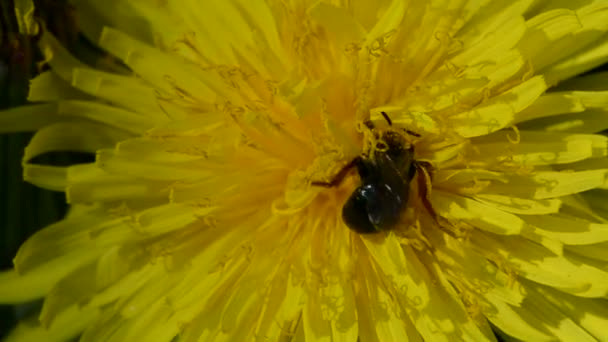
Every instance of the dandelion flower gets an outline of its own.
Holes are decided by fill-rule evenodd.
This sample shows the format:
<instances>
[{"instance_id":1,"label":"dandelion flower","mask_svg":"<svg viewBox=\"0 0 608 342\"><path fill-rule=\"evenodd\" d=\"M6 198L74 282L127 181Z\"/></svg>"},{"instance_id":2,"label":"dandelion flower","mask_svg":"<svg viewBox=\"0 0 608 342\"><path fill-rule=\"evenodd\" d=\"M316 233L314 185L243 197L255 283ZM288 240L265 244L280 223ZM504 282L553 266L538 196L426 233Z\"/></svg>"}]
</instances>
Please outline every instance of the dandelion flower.
<instances>
[{"instance_id":1,"label":"dandelion flower","mask_svg":"<svg viewBox=\"0 0 608 342\"><path fill-rule=\"evenodd\" d=\"M10 340L65 340L79 336L82 341L248 341L415 341L496 340L494 332L524 340L608 340L608 266L607 137L596 133L608 128L608 73L580 75L608 61L608 1L356 1L262 0L156 1L76 1L74 5L87 38L118 60L112 69L91 66L70 55L49 32L42 32L40 47L50 68L32 81L28 105L0 113L2 131L37 131L23 155L24 179L41 187L64 192L72 209L66 217L29 238L15 257L15 269L0 274L0 302L16 303L45 298L40 314L18 325ZM331 179L350 160L382 144L381 131L413 132L408 138L416 160L430 164L423 181L410 181L408 202L395 226L373 234L358 234L343 223L342 206L362 180L354 169L332 188L313 185ZM61 167L35 164L32 159L48 151L96 152L95 162ZM24 30L36 30L28 18L32 3L22 0L16 4ZM383 112L392 120L392 128L383 120Z\"/></svg>"}]
</instances>

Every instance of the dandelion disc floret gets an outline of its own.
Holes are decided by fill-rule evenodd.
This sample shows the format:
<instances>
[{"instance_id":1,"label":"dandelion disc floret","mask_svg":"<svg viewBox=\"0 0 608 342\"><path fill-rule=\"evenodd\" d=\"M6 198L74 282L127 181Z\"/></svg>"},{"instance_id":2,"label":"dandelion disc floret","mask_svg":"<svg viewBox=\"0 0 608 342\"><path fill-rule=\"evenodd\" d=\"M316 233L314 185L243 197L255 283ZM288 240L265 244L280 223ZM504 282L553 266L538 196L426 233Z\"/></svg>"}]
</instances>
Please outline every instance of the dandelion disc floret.
<instances>
[{"instance_id":1,"label":"dandelion disc floret","mask_svg":"<svg viewBox=\"0 0 608 342\"><path fill-rule=\"evenodd\" d=\"M608 73L583 74L608 61L608 1L358 1L259 0L160 1L88 0L73 3L85 36L115 60L112 67L97 67L74 57L42 26L39 46L50 69L31 80L30 105L0 112L1 131L37 131L23 155L24 179L49 190L64 191L71 208L68 216L31 237L18 252L13 270L0 273L0 302L13 304L44 298L40 314L16 326L9 340L156 341L250 341L408 341L493 341L498 334L528 341L577 340L608 340L608 272L607 137L598 133L608 128ZM394 224L373 234L361 234L346 227L341 209L359 186L371 183L359 169L341 173L341 181L324 188L343 167L357 157L383 158L407 157L407 172L397 172L403 182L386 183L401 201ZM36 157L49 151L95 152L95 162L61 167L33 163ZM31 1L17 0L16 6L23 32L35 32ZM403 143L393 144L386 132L414 133ZM396 202L368 199L384 213Z\"/></svg>"}]
</instances>

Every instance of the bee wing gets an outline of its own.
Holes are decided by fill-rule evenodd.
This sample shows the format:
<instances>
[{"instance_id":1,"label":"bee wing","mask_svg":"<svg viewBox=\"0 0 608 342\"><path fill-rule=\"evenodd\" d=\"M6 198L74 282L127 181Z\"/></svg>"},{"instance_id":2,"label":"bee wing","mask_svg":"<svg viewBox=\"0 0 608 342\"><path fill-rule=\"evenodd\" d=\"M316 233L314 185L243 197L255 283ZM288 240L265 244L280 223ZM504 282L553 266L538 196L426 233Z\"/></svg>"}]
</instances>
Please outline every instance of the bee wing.
<instances>
[{"instance_id":1,"label":"bee wing","mask_svg":"<svg viewBox=\"0 0 608 342\"><path fill-rule=\"evenodd\" d=\"M376 169L378 173L378 178L395 190L402 192L407 193L409 189L409 185L416 173L416 169L413 157L413 153L406 152L407 155L400 156L399 161L386 154L378 155L376 159Z\"/></svg>"},{"instance_id":2,"label":"bee wing","mask_svg":"<svg viewBox=\"0 0 608 342\"><path fill-rule=\"evenodd\" d=\"M395 225L400 219L402 210L407 197L397 189L390 188L390 184L378 184L374 187L375 195L375 199L367 202L368 219L379 229L389 229Z\"/></svg>"}]
</instances>

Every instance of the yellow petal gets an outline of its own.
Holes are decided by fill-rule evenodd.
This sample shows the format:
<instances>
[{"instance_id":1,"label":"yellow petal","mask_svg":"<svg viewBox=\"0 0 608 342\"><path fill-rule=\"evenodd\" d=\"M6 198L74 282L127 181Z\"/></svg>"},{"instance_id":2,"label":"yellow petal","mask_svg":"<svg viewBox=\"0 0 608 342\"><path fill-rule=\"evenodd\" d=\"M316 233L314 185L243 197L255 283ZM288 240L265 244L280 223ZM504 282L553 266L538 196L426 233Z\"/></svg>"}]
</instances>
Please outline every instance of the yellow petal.
<instances>
[{"instance_id":1,"label":"yellow petal","mask_svg":"<svg viewBox=\"0 0 608 342\"><path fill-rule=\"evenodd\" d=\"M168 200L170 196L170 185L166 182L157 182L143 181L139 179L131 177L108 173L98 167L94 164L79 164L67 167L66 186L65 190L67 203L79 203L108 202L114 200L134 199L136 198L152 200Z\"/></svg>"},{"instance_id":2,"label":"yellow petal","mask_svg":"<svg viewBox=\"0 0 608 342\"><path fill-rule=\"evenodd\" d=\"M45 30L42 34L39 44L42 52L45 58L45 61L51 66L54 73L65 81L71 83L72 77L72 71L76 68L87 68L86 64L80 61L69 53L57 40L49 31Z\"/></svg>"},{"instance_id":3,"label":"yellow petal","mask_svg":"<svg viewBox=\"0 0 608 342\"><path fill-rule=\"evenodd\" d=\"M289 334L288 326L291 320L298 315L293 312L298 312L301 305L303 289L296 284L292 274L288 274L287 268L282 264L277 273L270 286L266 301L262 306L260 316L254 332L256 336L263 336L271 340L279 339L281 335Z\"/></svg>"},{"instance_id":4,"label":"yellow petal","mask_svg":"<svg viewBox=\"0 0 608 342\"><path fill-rule=\"evenodd\" d=\"M99 313L98 309L85 310L81 310L76 304L68 310L64 311L48 329L41 326L35 322L29 321L21 322L9 335L5 340L7 342L36 342L40 341L57 342L61 342L75 338L82 331L98 317Z\"/></svg>"},{"instance_id":5,"label":"yellow petal","mask_svg":"<svg viewBox=\"0 0 608 342\"><path fill-rule=\"evenodd\" d=\"M144 163L120 154L113 150L97 150L96 165L102 169L112 173L116 173L145 179L158 180L194 180L204 178L212 175L212 171L204 171L209 163L198 160L185 162L161 163L148 162Z\"/></svg>"},{"instance_id":6,"label":"yellow petal","mask_svg":"<svg viewBox=\"0 0 608 342\"><path fill-rule=\"evenodd\" d=\"M497 298L489 297L488 300L493 306L485 314L491 322L503 331L507 332L511 335L523 341L554 341L554 338L548 330L543 327L542 319L530 314L525 308L510 305Z\"/></svg>"},{"instance_id":7,"label":"yellow petal","mask_svg":"<svg viewBox=\"0 0 608 342\"><path fill-rule=\"evenodd\" d=\"M572 56L570 56L563 61L555 64L547 69L545 72L548 84L555 84L562 80L565 80L569 78L600 66L604 64L608 61L608 35L604 34L602 37L598 38L597 43L591 45L586 49Z\"/></svg>"},{"instance_id":8,"label":"yellow petal","mask_svg":"<svg viewBox=\"0 0 608 342\"><path fill-rule=\"evenodd\" d=\"M474 151L469 157L474 160L496 163L515 163L528 166L571 163L590 158L605 157L608 153L608 139L600 135L585 135L529 131L518 131L519 142L508 146L505 150L505 145L509 140L509 132L496 132L496 133L473 140L475 146Z\"/></svg>"},{"instance_id":9,"label":"yellow petal","mask_svg":"<svg viewBox=\"0 0 608 342\"><path fill-rule=\"evenodd\" d=\"M166 122L168 118L158 100L158 95L154 89L144 83L141 79L76 66L72 66L68 81L74 87L86 93L108 101L116 105L129 109L130 111L144 115L150 119L159 123Z\"/></svg>"},{"instance_id":10,"label":"yellow petal","mask_svg":"<svg viewBox=\"0 0 608 342\"><path fill-rule=\"evenodd\" d=\"M64 101L59 102L58 113L62 115L69 115L79 118L83 118L103 123L127 131L139 134L152 127L155 123L153 119L148 116L140 115L134 112L117 108L118 107L104 105L97 102L73 101Z\"/></svg>"},{"instance_id":11,"label":"yellow petal","mask_svg":"<svg viewBox=\"0 0 608 342\"><path fill-rule=\"evenodd\" d=\"M24 161L29 161L35 157L48 152L61 151L71 151L94 152L98 149L111 147L118 141L122 140L130 136L122 131L100 124L85 122L63 122L50 125L38 130L26 148L23 158Z\"/></svg>"},{"instance_id":12,"label":"yellow petal","mask_svg":"<svg viewBox=\"0 0 608 342\"><path fill-rule=\"evenodd\" d=\"M594 299L582 298L566 294L544 286L534 286L535 291L543 298L557 309L566 317L573 321L599 341L603 341L608 339L608 332L605 328L605 324L608 317L608 307L605 299L595 300Z\"/></svg>"},{"instance_id":13,"label":"yellow petal","mask_svg":"<svg viewBox=\"0 0 608 342\"><path fill-rule=\"evenodd\" d=\"M599 132L606 123L602 115L597 115L603 112L604 108L608 105L608 92L602 91L569 91L563 92L548 93L542 96L533 104L518 114L517 122L521 121L534 120L530 122L523 122L520 128L524 130L531 130L544 131L542 130L589 133ZM599 123L597 127L593 126ZM588 119L590 123L586 123Z\"/></svg>"},{"instance_id":14,"label":"yellow petal","mask_svg":"<svg viewBox=\"0 0 608 342\"><path fill-rule=\"evenodd\" d=\"M171 21L167 20L167 11L157 4L149 4L110 0L103 3L89 0L75 2L73 5L79 15L79 27L85 35L91 41L97 41L101 33L104 26L110 25L136 38L146 42L152 43L156 37L154 35L170 36L174 30L153 30L152 25L157 24L158 28L163 27L177 28L180 23L177 21ZM150 11L154 9L157 11Z\"/></svg>"},{"instance_id":15,"label":"yellow petal","mask_svg":"<svg viewBox=\"0 0 608 342\"><path fill-rule=\"evenodd\" d=\"M382 14L389 7L391 0L381 0L374 2L363 0L354 0L351 5L353 15L357 20L365 29L369 30L378 20L378 19Z\"/></svg>"},{"instance_id":16,"label":"yellow petal","mask_svg":"<svg viewBox=\"0 0 608 342\"><path fill-rule=\"evenodd\" d=\"M170 304L163 297L161 293L157 294L159 299L150 301L144 310L137 315L137 319L127 319L122 321L119 330L110 338L115 340L132 341L141 338L146 341L156 341L160 342L171 341L179 332L179 325L168 320L173 312Z\"/></svg>"},{"instance_id":17,"label":"yellow petal","mask_svg":"<svg viewBox=\"0 0 608 342\"><path fill-rule=\"evenodd\" d=\"M91 100L92 97L70 86L70 83L67 82L52 71L45 71L30 80L30 85L28 97L28 101L33 102L42 102L62 100L68 98L84 100Z\"/></svg>"},{"instance_id":18,"label":"yellow petal","mask_svg":"<svg viewBox=\"0 0 608 342\"><path fill-rule=\"evenodd\" d=\"M467 5L475 9L473 17L468 20L459 35L461 35L463 41L474 42L481 40L489 36L491 37L493 33L502 28L506 21L523 16L530 8L534 4L534 0L517 0L506 3L489 1L483 2L484 1L471 2Z\"/></svg>"},{"instance_id":19,"label":"yellow petal","mask_svg":"<svg viewBox=\"0 0 608 342\"><path fill-rule=\"evenodd\" d=\"M437 259L445 273L453 279L458 281L460 285L466 284L468 286L467 290L474 291L481 297L490 298L514 305L519 305L523 300L525 296L525 288L519 283L495 265L465 243L456 240L448 235L439 233L437 231L430 234L432 241L437 247Z\"/></svg>"},{"instance_id":20,"label":"yellow petal","mask_svg":"<svg viewBox=\"0 0 608 342\"><path fill-rule=\"evenodd\" d=\"M105 27L99 41L99 45L122 60L139 75L162 91L173 96L180 94L203 104L214 101L218 95L231 95L226 85L222 83L220 77L202 69L187 61L181 61L175 56L162 52L132 38L117 30ZM171 70L171 74L163 72L163 70ZM160 63L165 68L157 68Z\"/></svg>"},{"instance_id":21,"label":"yellow petal","mask_svg":"<svg viewBox=\"0 0 608 342\"><path fill-rule=\"evenodd\" d=\"M582 327L577 324L569 317L565 315L563 311L553 305L536 289L540 286L531 283L528 287L529 291L526 298L527 304L524 308L528 310L531 314L540 318L543 326L552 333L553 336L563 341L597 341L591 334Z\"/></svg>"},{"instance_id":22,"label":"yellow petal","mask_svg":"<svg viewBox=\"0 0 608 342\"><path fill-rule=\"evenodd\" d=\"M569 195L604 186L607 169L599 169L576 172L569 172L539 171L530 176L504 175L507 181L503 183L492 183L484 189L484 192L490 193L509 194L513 196L524 198L542 199L546 199Z\"/></svg>"},{"instance_id":23,"label":"yellow petal","mask_svg":"<svg viewBox=\"0 0 608 342\"><path fill-rule=\"evenodd\" d=\"M325 3L319 3L310 9L311 16L317 20L328 32L335 39L336 49L340 50L345 49L347 44L358 41L363 37L364 30L355 19L347 10L346 8L342 8Z\"/></svg>"},{"instance_id":24,"label":"yellow petal","mask_svg":"<svg viewBox=\"0 0 608 342\"><path fill-rule=\"evenodd\" d=\"M409 318L410 317L400 315L401 310L396 302L391 299L391 296L386 287L382 285L376 287L375 283L380 281L379 274L371 266L368 260L361 260L360 271L355 274L356 280L361 283L357 288L356 298L357 302L357 306L359 338L366 341L422 341L422 337L418 333Z\"/></svg>"},{"instance_id":25,"label":"yellow petal","mask_svg":"<svg viewBox=\"0 0 608 342\"><path fill-rule=\"evenodd\" d=\"M89 244L90 238L88 234L92 226L98 223L100 216L104 211L94 207L90 208L86 207L81 209L75 210L76 214L71 214L63 220L49 226L30 237L20 248L14 260L15 266L18 272L25 276L32 272L50 272L53 267L58 267L52 272L68 272L78 265L85 264L93 257L97 256L100 248ZM73 254L77 254L84 253L81 258L73 258ZM47 262L51 263L55 266L45 266ZM66 263L62 267L61 263Z\"/></svg>"},{"instance_id":26,"label":"yellow petal","mask_svg":"<svg viewBox=\"0 0 608 342\"><path fill-rule=\"evenodd\" d=\"M555 64L547 70L547 76L549 84L554 84L564 79L591 69L596 66L600 65L608 59L606 39L608 11L605 3L601 1L594 1L589 3L572 2L572 8L575 12L577 20L581 28L555 44L555 49L563 48L561 52L556 51L555 56L557 57L569 55L562 63ZM577 52L574 56L571 55L573 50Z\"/></svg>"},{"instance_id":27,"label":"yellow petal","mask_svg":"<svg viewBox=\"0 0 608 342\"><path fill-rule=\"evenodd\" d=\"M606 29L605 23L608 18L608 13L595 4L577 9L576 11L560 8L543 12L527 21L529 31L520 43L518 47L531 61L535 69L542 72L545 67L562 59L574 52L579 50L594 41L598 40Z\"/></svg>"},{"instance_id":28,"label":"yellow petal","mask_svg":"<svg viewBox=\"0 0 608 342\"><path fill-rule=\"evenodd\" d=\"M304 308L303 315L303 322L304 332L307 340L321 341L328 342L332 340L331 338L332 334L330 321L323 319L323 316L320 304L316 296L312 296L307 299L307 304Z\"/></svg>"},{"instance_id":29,"label":"yellow petal","mask_svg":"<svg viewBox=\"0 0 608 342\"><path fill-rule=\"evenodd\" d=\"M600 243L584 245L578 245L566 246L566 249L578 255L586 257L591 259L598 260L604 262L608 262L608 253L606 253L608 246L608 242L602 242Z\"/></svg>"},{"instance_id":30,"label":"yellow petal","mask_svg":"<svg viewBox=\"0 0 608 342\"><path fill-rule=\"evenodd\" d=\"M173 163L192 162L204 160L209 155L205 152L213 146L213 142L209 141L204 135L193 139L183 138L165 138L136 138L123 141L117 144L115 153L122 157L133 158L137 157L148 162L161 163ZM205 144L207 148L201 147L197 150L195 144Z\"/></svg>"},{"instance_id":31,"label":"yellow petal","mask_svg":"<svg viewBox=\"0 0 608 342\"><path fill-rule=\"evenodd\" d=\"M34 131L60 120L60 118L57 114L57 105L53 103L46 104L39 104L17 107L1 111L0 112L0 132L4 133L9 132Z\"/></svg>"},{"instance_id":32,"label":"yellow petal","mask_svg":"<svg viewBox=\"0 0 608 342\"><path fill-rule=\"evenodd\" d=\"M41 325L45 327L51 326L60 315L69 310L74 306L83 303L91 297L96 292L95 275L96 271L95 264L91 263L80 267L64 277L55 285L51 291L45 298L44 303L39 318Z\"/></svg>"},{"instance_id":33,"label":"yellow petal","mask_svg":"<svg viewBox=\"0 0 608 342\"><path fill-rule=\"evenodd\" d=\"M530 120L557 115L557 114L576 113L584 111L586 108L581 97L581 92L555 92L542 95L532 104L528 107L522 110L518 115L514 123Z\"/></svg>"},{"instance_id":34,"label":"yellow petal","mask_svg":"<svg viewBox=\"0 0 608 342\"><path fill-rule=\"evenodd\" d=\"M133 264L123 265L129 272L121 275L121 270L116 270L117 266L113 265L112 276L103 273L100 267L104 267L103 262L109 259L106 258L98 263L98 267L96 276L97 280L96 286L98 291L87 301L85 307L102 307L122 298L126 298L132 296L146 284L160 281L166 273L165 265L160 262L156 263L149 263L144 265L140 265L136 262L144 262L144 260L138 260ZM94 325L88 329L95 330L98 326Z\"/></svg>"},{"instance_id":35,"label":"yellow petal","mask_svg":"<svg viewBox=\"0 0 608 342\"><path fill-rule=\"evenodd\" d=\"M485 204L468 198L439 191L434 191L432 200L433 206L440 215L455 220L461 220L470 224L477 228L493 233L498 234L511 235L520 233L525 226L525 222L517 216L501 210L494 206Z\"/></svg>"},{"instance_id":36,"label":"yellow petal","mask_svg":"<svg viewBox=\"0 0 608 342\"><path fill-rule=\"evenodd\" d=\"M489 259L499 263L507 263L516 270L522 276L536 282L557 288L563 291L583 297L600 297L608 294L608 272L595 263L591 262L583 262L580 257L566 253L560 256L553 253L541 246L521 237L499 238L479 231L472 235L471 240Z\"/></svg>"},{"instance_id":37,"label":"yellow petal","mask_svg":"<svg viewBox=\"0 0 608 342\"><path fill-rule=\"evenodd\" d=\"M547 86L543 78L539 76L537 76L489 100L470 111L455 115L450 120L456 132L465 137L473 137L488 134L501 129L507 126L513 122L517 116L517 113L534 103L541 94L546 90Z\"/></svg>"},{"instance_id":38,"label":"yellow petal","mask_svg":"<svg viewBox=\"0 0 608 342\"><path fill-rule=\"evenodd\" d=\"M486 25L475 27L474 25L480 21L469 22L457 36L465 45L462 52L458 54L450 61L459 66L474 65L483 61L489 61L498 59L499 55L508 53L515 44L521 39L526 29L524 18L516 13L521 11L515 6L511 6L511 8L507 9L493 17L479 17L479 20L483 20ZM498 5L488 7L498 8ZM519 1L520 5L525 1ZM478 30L472 30L473 26ZM501 7L506 4L500 4Z\"/></svg>"},{"instance_id":39,"label":"yellow petal","mask_svg":"<svg viewBox=\"0 0 608 342\"><path fill-rule=\"evenodd\" d=\"M88 251L76 251L72 253L63 255L52 260L36 261L41 265L21 274L16 271L6 271L0 273L0 302L9 304L29 301L40 298L46 295L57 282L78 267L91 261L98 256L100 251L95 249L91 249Z\"/></svg>"},{"instance_id":40,"label":"yellow petal","mask_svg":"<svg viewBox=\"0 0 608 342\"><path fill-rule=\"evenodd\" d=\"M427 286L435 281L439 281L418 258L408 245L402 248L394 235L389 234L381 244L373 239L363 239L365 245L386 276L391 275L389 282L397 292L398 300L411 319L421 336L425 339L436 341L448 341L452 339L462 339L485 340L485 336L466 313L462 304L443 288ZM447 316L441 315L439 311L451 313Z\"/></svg>"},{"instance_id":41,"label":"yellow petal","mask_svg":"<svg viewBox=\"0 0 608 342\"><path fill-rule=\"evenodd\" d=\"M510 213L528 215L535 214L539 215L557 213L561 205L560 199L532 200L526 198L521 198L496 194L477 194L473 198L482 203L490 205L496 208Z\"/></svg>"},{"instance_id":42,"label":"yellow petal","mask_svg":"<svg viewBox=\"0 0 608 342\"><path fill-rule=\"evenodd\" d=\"M567 245L585 245L608 241L608 224L592 223L588 221L562 215L548 215L538 216L532 215L523 217L527 223L537 228L536 232L542 235L559 241Z\"/></svg>"}]
</instances>

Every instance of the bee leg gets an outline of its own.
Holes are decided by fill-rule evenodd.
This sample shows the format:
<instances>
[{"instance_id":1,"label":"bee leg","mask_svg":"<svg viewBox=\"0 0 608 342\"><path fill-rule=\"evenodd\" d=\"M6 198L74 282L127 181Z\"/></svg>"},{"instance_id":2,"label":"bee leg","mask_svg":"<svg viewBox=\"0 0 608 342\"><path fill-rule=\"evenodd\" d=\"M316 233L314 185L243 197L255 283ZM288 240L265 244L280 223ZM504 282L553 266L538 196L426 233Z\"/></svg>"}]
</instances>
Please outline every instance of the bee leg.
<instances>
[{"instance_id":1,"label":"bee leg","mask_svg":"<svg viewBox=\"0 0 608 342\"><path fill-rule=\"evenodd\" d=\"M392 121L386 112L382 111L381 114L383 117L387 122L389 126L392 126Z\"/></svg>"},{"instance_id":2,"label":"bee leg","mask_svg":"<svg viewBox=\"0 0 608 342\"><path fill-rule=\"evenodd\" d=\"M433 218L437 224L439 224L438 217L430 201L431 192L432 188L431 179L431 175L427 169L428 168L432 170L432 165L427 162L420 162L415 162L415 166L418 171L417 175L418 187L419 191L421 195L421 199L424 206Z\"/></svg>"},{"instance_id":3,"label":"bee leg","mask_svg":"<svg viewBox=\"0 0 608 342\"><path fill-rule=\"evenodd\" d=\"M429 177L429 182L432 180L435 169L435 168L431 162L426 160L421 160L419 159L415 161L415 163L417 168L421 168L425 169L426 172Z\"/></svg>"},{"instance_id":4,"label":"bee leg","mask_svg":"<svg viewBox=\"0 0 608 342\"><path fill-rule=\"evenodd\" d=\"M403 129L405 132L406 133L417 138L420 138L421 136L421 134L415 132L410 130L404 129Z\"/></svg>"},{"instance_id":5,"label":"bee leg","mask_svg":"<svg viewBox=\"0 0 608 342\"><path fill-rule=\"evenodd\" d=\"M312 181L310 185L325 187L329 188L334 187L340 184L351 169L356 166L361 162L361 157L359 156L352 160L347 164L341 168L339 172L334 176L332 180L328 182L324 181Z\"/></svg>"}]
</instances>

